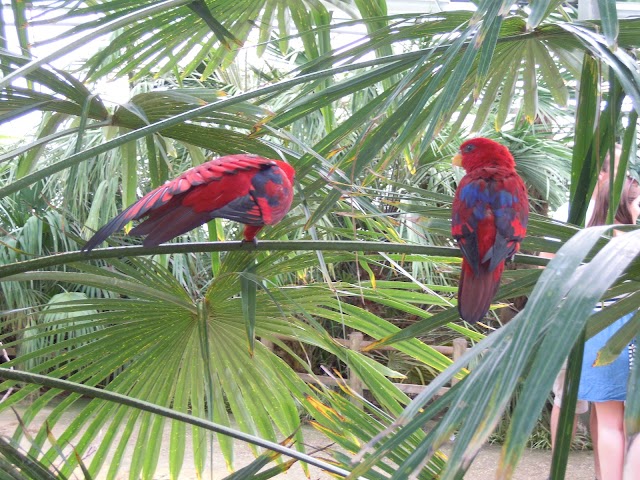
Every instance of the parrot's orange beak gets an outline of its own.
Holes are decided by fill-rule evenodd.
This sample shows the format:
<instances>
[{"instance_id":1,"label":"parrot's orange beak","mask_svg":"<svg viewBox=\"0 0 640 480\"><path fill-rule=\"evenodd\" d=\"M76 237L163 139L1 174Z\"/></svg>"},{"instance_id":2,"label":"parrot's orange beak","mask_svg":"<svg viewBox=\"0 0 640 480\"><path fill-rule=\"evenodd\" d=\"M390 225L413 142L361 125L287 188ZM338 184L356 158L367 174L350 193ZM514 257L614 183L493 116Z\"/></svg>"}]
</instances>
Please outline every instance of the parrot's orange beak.
<instances>
[{"instance_id":1,"label":"parrot's orange beak","mask_svg":"<svg viewBox=\"0 0 640 480\"><path fill-rule=\"evenodd\" d=\"M462 167L462 155L461 153L457 153L452 159L452 164L455 166Z\"/></svg>"}]
</instances>

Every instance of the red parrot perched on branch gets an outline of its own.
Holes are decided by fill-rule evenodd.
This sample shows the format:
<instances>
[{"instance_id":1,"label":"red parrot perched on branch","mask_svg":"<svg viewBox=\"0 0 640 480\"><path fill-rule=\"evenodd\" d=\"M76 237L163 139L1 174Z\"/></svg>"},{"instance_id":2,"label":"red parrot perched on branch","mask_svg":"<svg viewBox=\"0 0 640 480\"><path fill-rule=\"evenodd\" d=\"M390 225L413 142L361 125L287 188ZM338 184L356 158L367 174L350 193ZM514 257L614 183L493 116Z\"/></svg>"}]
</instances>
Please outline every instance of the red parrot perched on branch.
<instances>
[{"instance_id":1,"label":"red parrot perched on branch","mask_svg":"<svg viewBox=\"0 0 640 480\"><path fill-rule=\"evenodd\" d=\"M246 154L237 154L223 157L209 161L188 170L175 179L155 189L130 206L95 233L82 249L88 252L104 241L107 237L133 220L147 218L130 231L130 235L146 235L143 246L156 246L216 218L224 218L245 224L244 240L248 242L255 241L255 236L263 226L276 224L286 215L292 204L295 170L288 163Z\"/></svg>"},{"instance_id":2,"label":"red parrot perched on branch","mask_svg":"<svg viewBox=\"0 0 640 480\"><path fill-rule=\"evenodd\" d=\"M514 159L506 147L486 138L476 138L464 142L453 160L454 165L462 166L466 172L456 190L452 210L452 234L461 250L463 259L458 295L458 308L461 318L471 323L477 322L484 317L498 288L506 259L512 257L519 249L521 240L525 237L529 210L528 197L525 184L516 172Z\"/></svg>"}]
</instances>

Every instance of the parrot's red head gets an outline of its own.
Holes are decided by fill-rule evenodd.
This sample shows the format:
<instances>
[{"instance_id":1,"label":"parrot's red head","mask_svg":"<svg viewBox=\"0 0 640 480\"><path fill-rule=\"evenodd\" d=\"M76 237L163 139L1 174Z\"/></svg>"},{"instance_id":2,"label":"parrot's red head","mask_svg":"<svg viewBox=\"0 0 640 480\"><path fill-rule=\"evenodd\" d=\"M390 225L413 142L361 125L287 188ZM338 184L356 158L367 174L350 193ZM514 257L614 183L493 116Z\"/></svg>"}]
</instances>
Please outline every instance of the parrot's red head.
<instances>
[{"instance_id":1,"label":"parrot's red head","mask_svg":"<svg viewBox=\"0 0 640 480\"><path fill-rule=\"evenodd\" d=\"M459 153L455 155L452 161L453 164L464 168L467 173L478 168L491 167L499 167L511 169L515 169L515 162L512 155L506 147L492 140L481 137L464 141L460 147Z\"/></svg>"},{"instance_id":2,"label":"parrot's red head","mask_svg":"<svg viewBox=\"0 0 640 480\"><path fill-rule=\"evenodd\" d=\"M291 165L286 162L278 160L275 160L275 161L280 169L284 172L291 184L292 185L294 184L295 174L296 173L294 169Z\"/></svg>"}]
</instances>

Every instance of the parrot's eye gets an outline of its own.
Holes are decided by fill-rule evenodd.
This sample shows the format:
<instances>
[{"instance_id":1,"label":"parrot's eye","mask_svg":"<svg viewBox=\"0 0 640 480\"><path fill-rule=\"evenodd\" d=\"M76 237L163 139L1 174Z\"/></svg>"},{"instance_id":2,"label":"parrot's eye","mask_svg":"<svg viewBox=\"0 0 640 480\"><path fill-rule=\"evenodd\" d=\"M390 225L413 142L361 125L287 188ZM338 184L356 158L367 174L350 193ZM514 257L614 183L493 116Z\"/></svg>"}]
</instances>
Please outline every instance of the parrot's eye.
<instances>
[{"instance_id":1,"label":"parrot's eye","mask_svg":"<svg viewBox=\"0 0 640 480\"><path fill-rule=\"evenodd\" d=\"M473 151L476 147L474 146L476 145L471 144L467 145L463 148L463 152L465 153L469 153Z\"/></svg>"}]
</instances>

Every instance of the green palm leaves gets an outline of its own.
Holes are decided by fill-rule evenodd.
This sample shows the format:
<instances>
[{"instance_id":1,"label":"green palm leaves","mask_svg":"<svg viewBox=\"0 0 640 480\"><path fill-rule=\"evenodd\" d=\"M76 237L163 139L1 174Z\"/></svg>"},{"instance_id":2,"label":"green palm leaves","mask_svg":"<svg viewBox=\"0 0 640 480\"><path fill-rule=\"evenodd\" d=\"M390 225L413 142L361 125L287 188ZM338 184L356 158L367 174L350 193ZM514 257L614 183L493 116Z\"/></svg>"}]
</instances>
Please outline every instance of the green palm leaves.
<instances>
[{"instance_id":1,"label":"green palm leaves","mask_svg":"<svg viewBox=\"0 0 640 480\"><path fill-rule=\"evenodd\" d=\"M93 387L118 398L91 400L61 438L85 452L100 428L113 424L122 436L109 429L88 468L116 477L118 462L106 464L109 449L119 459L128 445L153 446L136 453L131 475L152 478L163 428L170 427L171 475L179 477L187 429L192 429L198 470L204 469L211 432L246 432L272 443L292 434L297 444L284 452L304 459L298 429L301 410L314 416L316 424L354 456L362 443L369 442L356 460L336 453L340 465L333 473L396 479L413 472L424 478L461 475L517 391L527 392L516 405L500 475L508 479L559 367L585 325L589 333L638 304L635 293L616 309L590 317L591 306L600 296L637 291L637 231L609 241L598 231L583 231L533 215L526 250L560 252L548 270L524 269L508 272L498 300L531 294L529 304L513 321L487 338L458 324L450 285L455 277L457 251L448 243L452 176L437 170L462 135L496 129L515 151L519 167L544 204L558 205L565 200L562 187L571 180L572 219L578 224L605 152L622 139L625 163L636 138L637 112L623 108L625 94L637 110L640 80L629 50L639 46L640 20L616 18L609 2L601 2L602 22L576 22L558 1L536 1L525 11L512 2L479 2L476 12L456 11L417 15L388 15L385 1L331 1L229 0L140 2L58 2L64 10L47 14L79 23L61 36L69 44L39 59L28 59L28 36L21 34L22 56L0 49L2 123L33 111L45 114L36 137L4 152L0 159L3 313L2 343L23 350L14 363L55 382L27 411L25 422L65 388L70 392L55 409L50 422ZM208 156L245 151L289 160L299 171L295 209L256 249L231 242L103 249L84 256L74 251L81 237L138 195ZM380 345L392 343L406 356L437 371L445 371L413 403L390 382L400 374L362 352L350 352L330 336L329 331L362 331ZM301 381L294 369L259 340L271 342L301 373L319 373L310 356L314 351L361 375L373 397L352 402L351 393L316 390ZM479 343L455 365L416 338L445 326ZM112 106L99 96L93 82L115 75L161 88L139 88L125 105ZM109 34L109 44L82 63L80 74L52 68L48 63ZM538 134L555 128L557 112L567 112L560 126L574 132L572 153ZM216 222L191 234L189 240L235 238L234 225ZM441 398L434 393L472 361L471 373ZM335 35L356 26L363 36L356 42L337 45ZM155 404L162 412L125 408L126 396ZM437 450L454 430L459 433L447 463ZM7 408L37 389L26 384L0 407ZM8 373L2 388L29 381L28 374ZM233 462L231 440L222 435L219 441L229 463ZM637 422L637 402L629 402L630 433ZM389 321L395 315L413 319L404 329ZM521 254L517 261L540 266L545 261ZM58 455L51 447L39 457L46 464ZM13 2L19 20L28 14L21 2ZM277 67L295 56L289 72ZM151 260L130 259L141 254L154 255ZM188 426L184 414L199 418ZM562 461L553 470L561 476Z\"/></svg>"}]
</instances>

